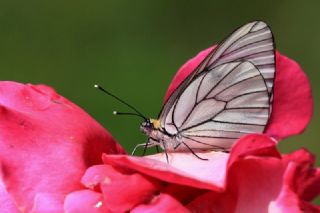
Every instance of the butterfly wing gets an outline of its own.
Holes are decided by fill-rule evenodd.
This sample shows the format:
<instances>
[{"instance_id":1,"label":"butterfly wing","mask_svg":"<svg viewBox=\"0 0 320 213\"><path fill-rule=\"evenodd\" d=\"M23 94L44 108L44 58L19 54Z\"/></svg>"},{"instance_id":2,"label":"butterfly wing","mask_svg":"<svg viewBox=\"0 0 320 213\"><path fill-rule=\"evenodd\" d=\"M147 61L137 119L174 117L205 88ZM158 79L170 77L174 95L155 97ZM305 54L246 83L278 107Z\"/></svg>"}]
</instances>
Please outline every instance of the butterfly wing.
<instances>
[{"instance_id":1,"label":"butterfly wing","mask_svg":"<svg viewBox=\"0 0 320 213\"><path fill-rule=\"evenodd\" d=\"M176 134L179 134L190 148L197 149L228 149L236 139L246 134L251 133L263 132L269 118L269 112L270 106L267 86L259 70L250 62L232 62L220 65L208 72L200 74L186 89L178 99L174 107L173 113L171 118L176 128ZM191 90L197 88L195 92Z\"/></svg>"},{"instance_id":2,"label":"butterfly wing","mask_svg":"<svg viewBox=\"0 0 320 213\"><path fill-rule=\"evenodd\" d=\"M235 139L247 133L258 132L262 132L268 120L269 116L275 68L275 60L273 36L269 28L264 22L256 21L247 24L236 30L223 42L206 57L200 64L179 86L169 97L162 110L159 117L162 129L170 134L174 135L178 134L184 137L190 147L195 148L207 149L211 146L216 146L228 148ZM220 142L214 142L217 138Z\"/></svg>"},{"instance_id":3,"label":"butterfly wing","mask_svg":"<svg viewBox=\"0 0 320 213\"><path fill-rule=\"evenodd\" d=\"M221 44L210 58L207 64L209 70L221 64L236 61L248 61L255 65L258 69L262 75L266 82L268 89L269 95L272 96L272 91L274 79L275 71L275 46L273 36L271 31L267 24L263 22L259 21L255 21L247 24L238 29L234 32Z\"/></svg>"}]
</instances>

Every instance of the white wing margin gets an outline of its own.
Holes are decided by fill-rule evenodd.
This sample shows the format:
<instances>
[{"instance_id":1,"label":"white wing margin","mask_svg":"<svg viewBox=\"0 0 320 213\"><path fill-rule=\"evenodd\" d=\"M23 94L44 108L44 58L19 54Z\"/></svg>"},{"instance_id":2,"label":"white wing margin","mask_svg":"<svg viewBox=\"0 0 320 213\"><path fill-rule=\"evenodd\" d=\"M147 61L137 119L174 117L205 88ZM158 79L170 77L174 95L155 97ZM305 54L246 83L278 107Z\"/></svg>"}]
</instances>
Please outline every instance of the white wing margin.
<instances>
[{"instance_id":1,"label":"white wing margin","mask_svg":"<svg viewBox=\"0 0 320 213\"><path fill-rule=\"evenodd\" d=\"M272 33L270 29L267 24L261 21L256 21L247 24L238 29L231 34L217 49L212 56L207 65L209 70L221 64L236 61L248 61L255 65L261 73L266 82L268 89L269 95L271 96L273 87L275 68L275 47Z\"/></svg>"}]
</instances>

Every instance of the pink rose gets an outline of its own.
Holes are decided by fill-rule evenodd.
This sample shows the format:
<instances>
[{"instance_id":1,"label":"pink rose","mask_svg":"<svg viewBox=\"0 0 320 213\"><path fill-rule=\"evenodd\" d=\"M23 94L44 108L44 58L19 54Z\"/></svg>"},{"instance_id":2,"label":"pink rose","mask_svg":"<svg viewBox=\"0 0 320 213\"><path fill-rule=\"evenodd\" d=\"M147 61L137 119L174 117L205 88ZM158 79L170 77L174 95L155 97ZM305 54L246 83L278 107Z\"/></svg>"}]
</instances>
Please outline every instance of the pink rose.
<instances>
[{"instance_id":1,"label":"pink rose","mask_svg":"<svg viewBox=\"0 0 320 213\"><path fill-rule=\"evenodd\" d=\"M298 212L302 209L312 212L320 209L310 203L320 191L320 169L314 168L314 157L305 150L299 150L290 154L282 155L277 151L275 142L267 136L253 134L242 137L232 149L230 154L225 153L213 152L206 156L210 158L209 162L201 161L186 153L170 153L170 165L166 164L164 154L159 154L142 158L123 155L103 155L105 165L99 165L89 168L81 181L88 189L74 192L68 195L65 201L65 210L69 212L169 212L174 209L179 212ZM94 202L88 202L99 195L99 199ZM79 205L78 200L87 200L88 201Z\"/></svg>"},{"instance_id":2,"label":"pink rose","mask_svg":"<svg viewBox=\"0 0 320 213\"><path fill-rule=\"evenodd\" d=\"M240 138L233 147L231 153L213 152L198 155L209 159L209 161L200 161L190 153L170 153L168 165L164 153L143 157L138 157L123 155L103 155L104 165L94 166L88 169L82 180L83 184L87 189L71 193L66 197L64 209L70 212L172 212L300 212L305 211L313 212L320 211L318 207L310 203L320 192L320 170L314 167L314 157L305 150L299 150L293 153L285 155L278 152L276 148L277 140L302 132L308 124L312 114L313 102L309 83L305 75L297 63L288 58L277 53L277 73L275 86L273 110L271 120L265 131L265 135L253 134ZM187 62L178 72L169 88L166 99L179 84L200 62L210 50L209 48ZM91 205L77 205L79 200L85 200L85 196ZM98 201L92 198L99 196Z\"/></svg>"},{"instance_id":3,"label":"pink rose","mask_svg":"<svg viewBox=\"0 0 320 213\"><path fill-rule=\"evenodd\" d=\"M105 212L275 212L320 212L319 208L310 202L320 193L320 178L319 169L314 167L314 158L307 150L301 150L285 155L278 152L276 148L277 140L303 132L311 117L313 104L309 82L298 64L290 59L277 53L277 69L272 116L264 135L254 134L244 136L236 142L230 153L216 152L198 153L209 161L199 160L190 153L169 153L169 165L163 153L144 157L126 156L124 151L105 130L77 106L57 94L50 88L42 85L37 86L6 82L0 82L1 125L0 160L0 190L1 212L66 212L70 213ZM208 48L189 61L179 70L168 91L166 98L208 53Z\"/></svg>"}]
</instances>

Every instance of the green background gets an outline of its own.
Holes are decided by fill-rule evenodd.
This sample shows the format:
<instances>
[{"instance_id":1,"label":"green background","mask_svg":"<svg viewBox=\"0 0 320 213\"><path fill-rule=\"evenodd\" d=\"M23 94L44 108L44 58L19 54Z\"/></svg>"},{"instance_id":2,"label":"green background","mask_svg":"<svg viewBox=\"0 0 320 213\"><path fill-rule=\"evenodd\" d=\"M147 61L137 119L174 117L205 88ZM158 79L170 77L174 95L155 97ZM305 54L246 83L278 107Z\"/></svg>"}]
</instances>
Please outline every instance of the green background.
<instances>
[{"instance_id":1,"label":"green background","mask_svg":"<svg viewBox=\"0 0 320 213\"><path fill-rule=\"evenodd\" d=\"M151 117L157 117L165 92L172 78L180 65L200 51L221 40L233 30L246 22L258 19L266 21L271 27L275 36L277 47L282 53L298 61L305 70L311 81L315 103L315 110L312 122L304 134L288 139L280 144L281 151L288 152L305 146L320 158L319 127L319 118L320 28L319 1L299 3L302 1L189 1L118 1L114 0L102 1L1 1L0 8L0 80L12 80L21 82L42 83L54 87L58 92L83 108L110 131L119 142L130 152L136 143L145 142L145 137L139 131L139 119L131 117L116 117L112 115L112 110L128 111L127 108L93 88L93 84L99 83L141 110L145 114Z\"/></svg>"}]
</instances>

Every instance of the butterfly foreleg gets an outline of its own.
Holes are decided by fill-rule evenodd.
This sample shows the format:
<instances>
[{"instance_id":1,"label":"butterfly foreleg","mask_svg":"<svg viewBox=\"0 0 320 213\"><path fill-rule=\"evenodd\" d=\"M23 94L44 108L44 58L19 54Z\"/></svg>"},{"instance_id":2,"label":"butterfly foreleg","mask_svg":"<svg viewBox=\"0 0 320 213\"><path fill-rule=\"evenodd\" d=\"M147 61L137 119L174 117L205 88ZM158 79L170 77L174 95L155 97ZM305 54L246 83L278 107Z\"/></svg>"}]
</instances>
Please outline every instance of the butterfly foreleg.
<instances>
[{"instance_id":1,"label":"butterfly foreleg","mask_svg":"<svg viewBox=\"0 0 320 213\"><path fill-rule=\"evenodd\" d=\"M136 153L137 148L141 147L142 146L147 146L147 143L140 143L142 144L137 144L134 148L131 154L132 155L134 155L135 151Z\"/></svg>"},{"instance_id":2,"label":"butterfly foreleg","mask_svg":"<svg viewBox=\"0 0 320 213\"><path fill-rule=\"evenodd\" d=\"M145 143L145 147L144 145L142 156L145 156L149 143L150 145L150 140L149 140Z\"/></svg>"},{"instance_id":3,"label":"butterfly foreleg","mask_svg":"<svg viewBox=\"0 0 320 213\"><path fill-rule=\"evenodd\" d=\"M150 139L145 143L137 144L134 148L131 154L134 155L134 154L139 147L144 147L143 153L143 157L144 156L147 149L151 147L153 147L158 145L160 144L156 141Z\"/></svg>"}]
</instances>

